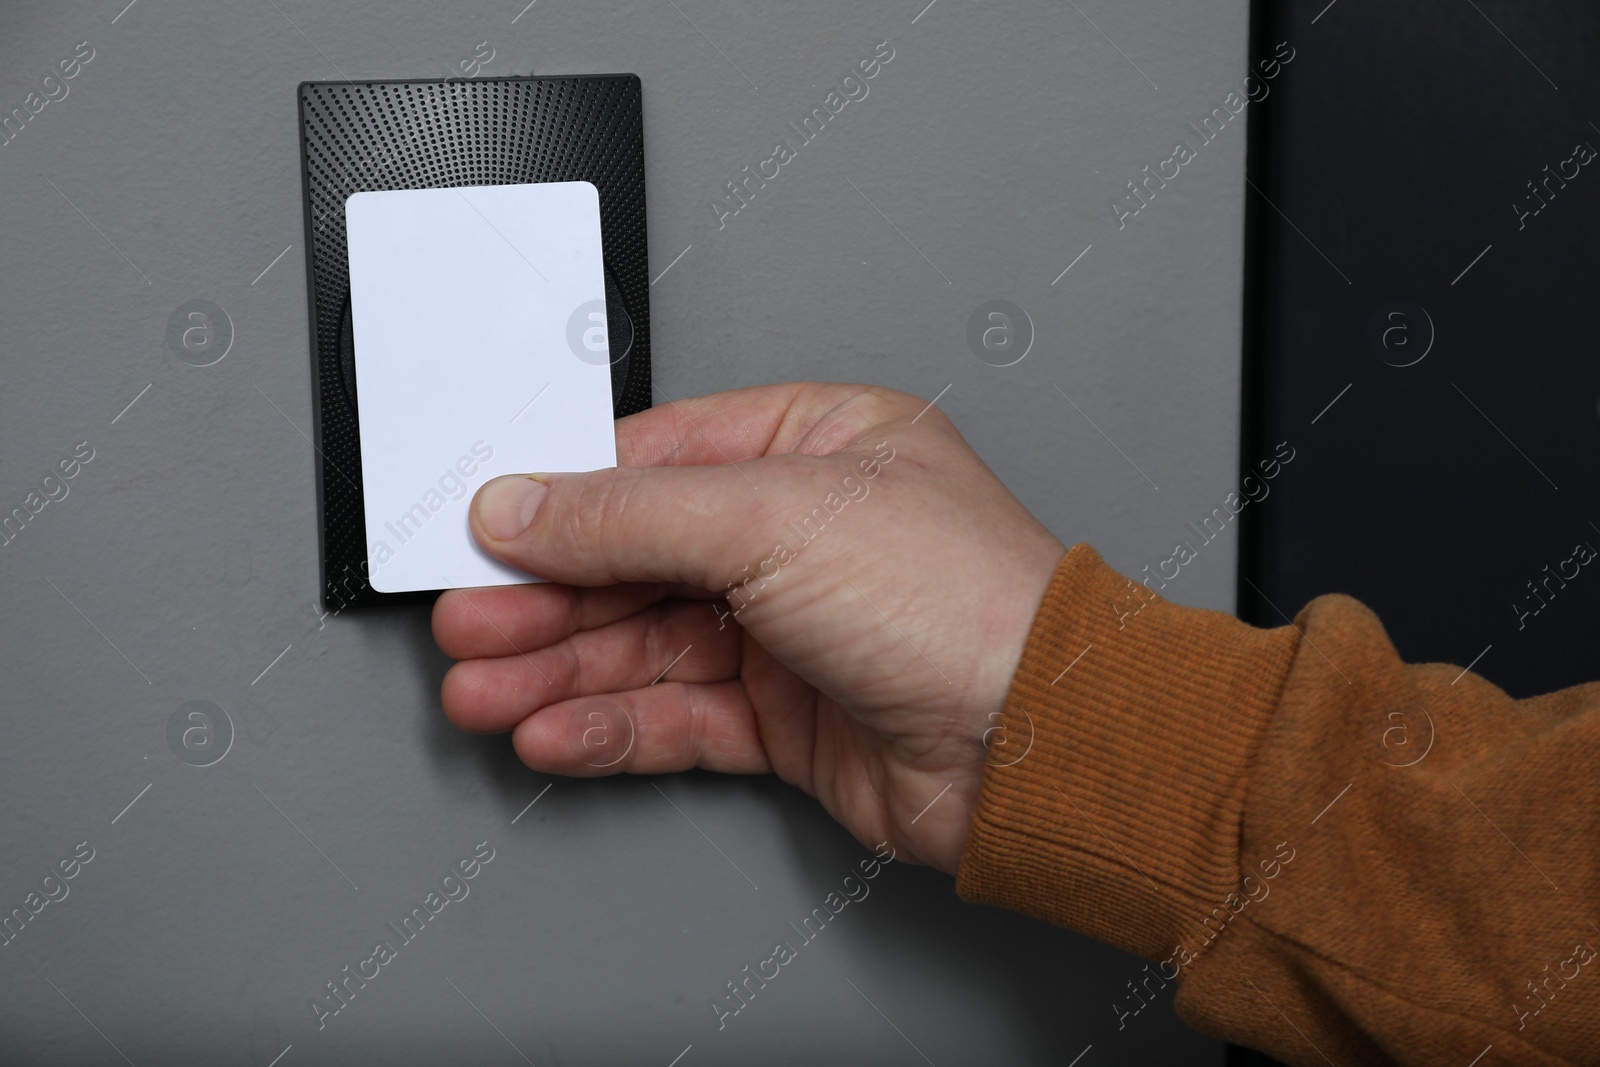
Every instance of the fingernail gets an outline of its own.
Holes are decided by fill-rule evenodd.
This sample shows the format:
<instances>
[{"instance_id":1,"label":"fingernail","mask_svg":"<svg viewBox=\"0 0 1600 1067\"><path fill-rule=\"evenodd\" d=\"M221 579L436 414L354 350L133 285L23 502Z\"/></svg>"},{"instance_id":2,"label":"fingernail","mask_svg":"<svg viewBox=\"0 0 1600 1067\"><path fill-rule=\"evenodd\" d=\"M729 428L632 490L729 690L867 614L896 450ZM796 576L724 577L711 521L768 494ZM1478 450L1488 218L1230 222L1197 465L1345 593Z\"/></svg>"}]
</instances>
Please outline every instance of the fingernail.
<instances>
[{"instance_id":1,"label":"fingernail","mask_svg":"<svg viewBox=\"0 0 1600 1067\"><path fill-rule=\"evenodd\" d=\"M536 475L518 475L497 478L485 484L477 497L476 508L482 528L492 538L498 540L511 540L521 534L531 523L549 486Z\"/></svg>"}]
</instances>

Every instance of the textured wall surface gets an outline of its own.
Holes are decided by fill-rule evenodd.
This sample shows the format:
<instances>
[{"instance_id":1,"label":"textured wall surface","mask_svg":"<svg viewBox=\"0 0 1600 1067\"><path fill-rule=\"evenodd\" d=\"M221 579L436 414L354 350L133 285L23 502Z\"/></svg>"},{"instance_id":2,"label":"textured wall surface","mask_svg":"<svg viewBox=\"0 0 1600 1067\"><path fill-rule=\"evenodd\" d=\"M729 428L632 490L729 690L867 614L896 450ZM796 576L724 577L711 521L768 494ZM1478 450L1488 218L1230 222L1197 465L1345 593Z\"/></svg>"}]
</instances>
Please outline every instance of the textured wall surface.
<instances>
[{"instance_id":1,"label":"textured wall surface","mask_svg":"<svg viewBox=\"0 0 1600 1067\"><path fill-rule=\"evenodd\" d=\"M0 952L0 1061L23 1064L661 1063L1069 1063L1221 1062L1221 1047L1183 1029L1165 998L1119 1028L1114 1007L1141 964L1113 950L1020 917L958 903L945 876L893 865L724 1030L707 1007L867 854L805 797L770 780L713 777L572 781L527 772L501 739L459 735L437 707L443 670L423 606L321 617L295 84L308 80L531 73L636 72L644 81L656 384L669 397L800 377L869 381L935 397L999 475L1064 541L1088 540L1125 571L1155 563L1236 484L1244 113L1208 143L1189 130L1241 86L1246 67L1246 4L846 3L759 6L712 0L452 4L9 0L0 11L0 114L13 116L0 149L0 511L24 504L49 470L78 451L76 472L1 551L0 907L28 915ZM742 166L755 164L883 41L893 50L863 98L849 104L736 216L712 207ZM166 344L172 314L190 301L210 301L229 322L222 359L196 367ZM1165 592L1177 602L1232 607L1232 533L1212 544ZM411 942L390 930L476 848L494 858ZM310 1001L387 939L397 955L320 1031ZM987 300L1009 300L1021 360L968 346L968 319ZM1198 150L1137 214L1127 186L1186 140ZM43 903L43 876L80 854L67 897Z\"/></svg>"}]
</instances>

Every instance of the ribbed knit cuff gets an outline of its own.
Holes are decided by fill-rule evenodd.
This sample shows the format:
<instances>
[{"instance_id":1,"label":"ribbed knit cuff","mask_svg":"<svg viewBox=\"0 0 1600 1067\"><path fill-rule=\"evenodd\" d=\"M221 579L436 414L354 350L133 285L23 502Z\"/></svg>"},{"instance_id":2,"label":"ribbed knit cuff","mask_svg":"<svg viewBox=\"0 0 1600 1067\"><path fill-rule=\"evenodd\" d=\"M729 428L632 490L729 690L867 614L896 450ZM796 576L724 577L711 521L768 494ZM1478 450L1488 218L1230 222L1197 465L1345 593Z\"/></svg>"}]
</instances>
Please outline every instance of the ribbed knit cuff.
<instances>
[{"instance_id":1,"label":"ribbed knit cuff","mask_svg":"<svg viewBox=\"0 0 1600 1067\"><path fill-rule=\"evenodd\" d=\"M1091 547L1079 544L1064 556L1041 603L1006 701L1003 744L994 744L956 883L962 898L1024 911L1154 960L1169 958L1176 944L1204 933L1199 923L1241 885L1239 845L1249 765L1269 722L1298 641L1293 630L1259 630L1217 612L1179 607L1111 570Z\"/></svg>"}]
</instances>

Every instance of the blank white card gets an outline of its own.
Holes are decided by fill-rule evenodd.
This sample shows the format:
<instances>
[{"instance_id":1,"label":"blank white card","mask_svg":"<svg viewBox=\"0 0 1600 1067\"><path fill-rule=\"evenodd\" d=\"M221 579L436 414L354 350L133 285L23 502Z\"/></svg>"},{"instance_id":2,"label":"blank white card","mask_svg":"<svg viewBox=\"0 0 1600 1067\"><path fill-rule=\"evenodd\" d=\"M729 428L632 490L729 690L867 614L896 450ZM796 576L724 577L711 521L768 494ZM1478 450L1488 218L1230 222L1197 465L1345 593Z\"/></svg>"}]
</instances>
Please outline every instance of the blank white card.
<instances>
[{"instance_id":1,"label":"blank white card","mask_svg":"<svg viewBox=\"0 0 1600 1067\"><path fill-rule=\"evenodd\" d=\"M381 592L514 584L535 579L484 554L471 537L467 511L475 489L495 476L542 471L588 471L616 464L598 194L588 181L437 189L358 192L345 202L370 583Z\"/></svg>"}]
</instances>

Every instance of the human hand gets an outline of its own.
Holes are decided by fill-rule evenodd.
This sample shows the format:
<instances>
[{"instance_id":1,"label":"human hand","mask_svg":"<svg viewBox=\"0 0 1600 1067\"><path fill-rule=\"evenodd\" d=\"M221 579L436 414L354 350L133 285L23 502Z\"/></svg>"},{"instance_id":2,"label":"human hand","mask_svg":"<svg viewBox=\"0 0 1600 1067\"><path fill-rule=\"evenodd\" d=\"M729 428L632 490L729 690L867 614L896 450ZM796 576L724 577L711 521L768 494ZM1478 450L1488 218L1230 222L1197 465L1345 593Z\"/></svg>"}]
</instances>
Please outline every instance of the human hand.
<instances>
[{"instance_id":1,"label":"human hand","mask_svg":"<svg viewBox=\"0 0 1600 1067\"><path fill-rule=\"evenodd\" d=\"M573 776L677 771L695 767L730 773L774 773L811 794L865 845L889 840L900 857L955 872L982 781L987 732L997 720L1033 618L1064 548L1001 484L940 411L909 395L872 387L804 383L738 390L656 407L616 423L619 467L590 473L500 477L482 486L472 504L471 529L485 552L552 583L447 591L435 604L432 627L441 650L457 660L442 683L442 706L455 725L475 733L511 730L514 749L530 768Z\"/></svg>"}]
</instances>

